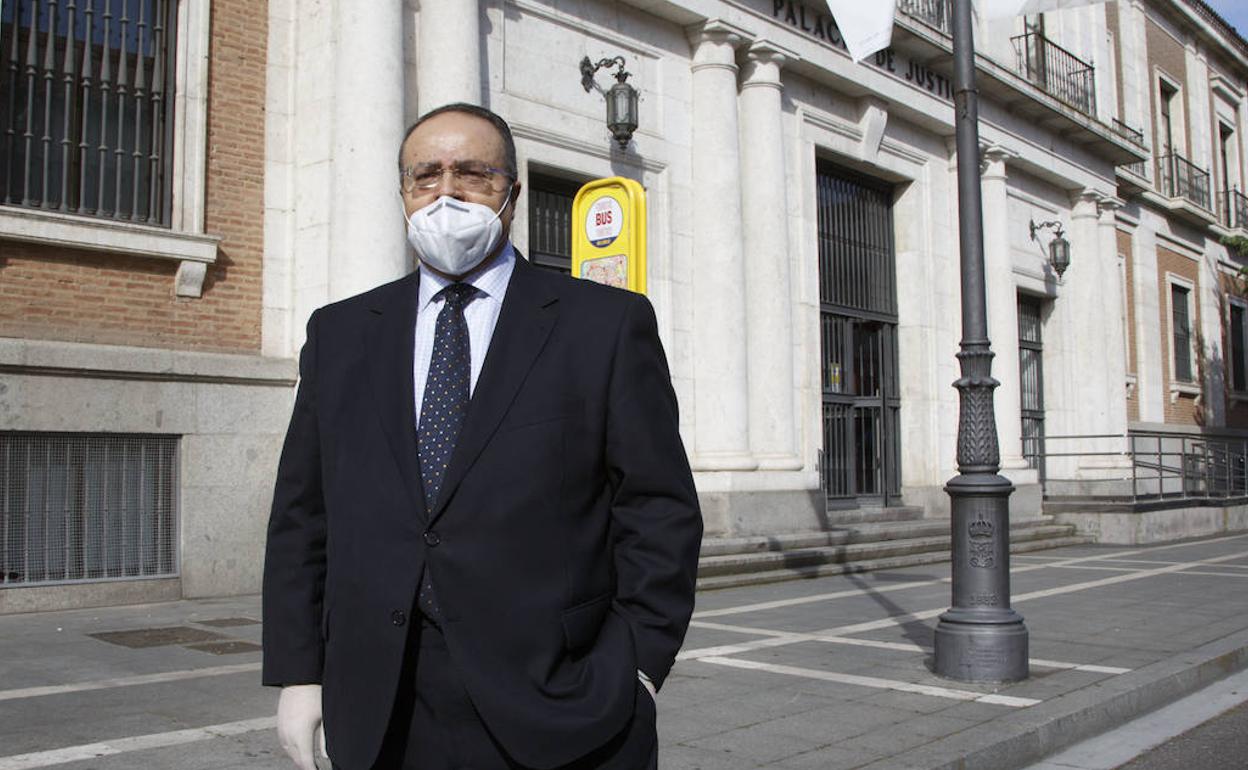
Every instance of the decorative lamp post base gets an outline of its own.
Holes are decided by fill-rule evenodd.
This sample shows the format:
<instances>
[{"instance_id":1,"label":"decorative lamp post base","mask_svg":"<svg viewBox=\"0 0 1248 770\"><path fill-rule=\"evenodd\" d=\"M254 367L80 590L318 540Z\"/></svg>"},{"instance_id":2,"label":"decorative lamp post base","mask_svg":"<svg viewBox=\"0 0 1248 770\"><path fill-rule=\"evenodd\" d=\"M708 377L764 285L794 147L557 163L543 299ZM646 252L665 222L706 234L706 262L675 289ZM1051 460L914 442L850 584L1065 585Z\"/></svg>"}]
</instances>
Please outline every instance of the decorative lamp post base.
<instances>
[{"instance_id":1,"label":"decorative lamp post base","mask_svg":"<svg viewBox=\"0 0 1248 770\"><path fill-rule=\"evenodd\" d=\"M941 616L935 632L936 638L935 670L938 675L964 682L997 683L1017 682L1028 678L1029 636L1022 617L1012 610L950 610Z\"/></svg>"},{"instance_id":2,"label":"decorative lamp post base","mask_svg":"<svg viewBox=\"0 0 1248 770\"><path fill-rule=\"evenodd\" d=\"M1014 488L1008 479L994 473L963 474L951 479L946 488L951 498L951 531L953 550L953 602L951 608L940 616L935 632L935 674L964 682L1001 683L1023 680L1029 676L1029 635L1022 616L1010 608L1008 499Z\"/></svg>"}]
</instances>

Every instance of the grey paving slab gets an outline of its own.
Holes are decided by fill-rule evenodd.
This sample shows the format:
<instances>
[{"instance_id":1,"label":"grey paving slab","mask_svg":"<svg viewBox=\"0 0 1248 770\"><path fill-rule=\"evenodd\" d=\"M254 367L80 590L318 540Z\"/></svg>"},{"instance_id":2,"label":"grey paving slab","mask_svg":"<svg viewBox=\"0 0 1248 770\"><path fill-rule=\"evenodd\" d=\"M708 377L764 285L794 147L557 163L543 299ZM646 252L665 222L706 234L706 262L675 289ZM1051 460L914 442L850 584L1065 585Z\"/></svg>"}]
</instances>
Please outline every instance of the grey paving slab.
<instances>
[{"instance_id":1,"label":"grey paving slab","mask_svg":"<svg viewBox=\"0 0 1248 770\"><path fill-rule=\"evenodd\" d=\"M975 685L948 681L933 674L928 653L806 640L734 654L736 660L1041 700L1028 708L956 700L689 660L678 662L658 698L662 770L732 770L767 766L779 770L856 768L933 770L953 767L1007 769L1025 765L1092 730L1112 726L1248 664L1248 606L1243 581L1174 572L1100 583L1130 573L1040 566L1050 562L1033 555L1015 560L1014 593L1053 592L1018 602L1030 630L1032 657L1131 669L1120 675L1037 667L1029 680L1011 685ZM0 617L0 693L15 688L67 684L259 661L257 652L217 656L182 644L129 650L88 636L93 633L184 626L213 631L242 646L260 641L261 626L239 620L260 618L257 596L118 608ZM698 612L733 610L705 620L744 629L691 628L685 651L763 639L762 631L807 632L880 621L880 626L850 633L851 638L931 647L937 618L891 622L900 616L944 610L949 601L948 564L707 592L698 597ZM257 671L172 682L0 701L0 756L271 716L277 693L259 687ZM289 768L270 730L61 765L71 770ZM1248 536L1153 547L1075 546L1041 554L1062 559L1096 557L1092 565L1151 571L1170 563L1234 556L1224 564L1248 564ZM791 602L772 608L753 607L763 602Z\"/></svg>"}]
</instances>

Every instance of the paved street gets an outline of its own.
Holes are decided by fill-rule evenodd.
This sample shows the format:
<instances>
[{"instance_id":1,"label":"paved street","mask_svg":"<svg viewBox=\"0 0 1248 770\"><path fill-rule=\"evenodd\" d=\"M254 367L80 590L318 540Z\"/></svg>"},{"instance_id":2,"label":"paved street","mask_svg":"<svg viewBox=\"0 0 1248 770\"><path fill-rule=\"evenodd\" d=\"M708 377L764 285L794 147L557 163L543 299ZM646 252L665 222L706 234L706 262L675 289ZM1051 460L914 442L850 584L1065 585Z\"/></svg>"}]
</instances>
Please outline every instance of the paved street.
<instances>
[{"instance_id":1,"label":"paved street","mask_svg":"<svg viewBox=\"0 0 1248 770\"><path fill-rule=\"evenodd\" d=\"M1242 770L1248 763L1248 704L1244 704L1152 750L1123 766L1120 770L1170 770L1174 768L1199 768L1203 770Z\"/></svg>"},{"instance_id":2,"label":"paved street","mask_svg":"<svg viewBox=\"0 0 1248 770\"><path fill-rule=\"evenodd\" d=\"M949 605L948 564L703 593L684 651L659 699L663 770L895 768L1017 768L1205 686L1248 664L1248 534L1180 544L1149 547L1079 546L1018 556L1013 561L1014 602L1031 631L1032 679L1002 687L968 685L938 678L928 668L935 617ZM100 770L128 768L287 768L271 730L276 694L258 686L259 603L256 597L0 617L0 770L51 767Z\"/></svg>"}]
</instances>

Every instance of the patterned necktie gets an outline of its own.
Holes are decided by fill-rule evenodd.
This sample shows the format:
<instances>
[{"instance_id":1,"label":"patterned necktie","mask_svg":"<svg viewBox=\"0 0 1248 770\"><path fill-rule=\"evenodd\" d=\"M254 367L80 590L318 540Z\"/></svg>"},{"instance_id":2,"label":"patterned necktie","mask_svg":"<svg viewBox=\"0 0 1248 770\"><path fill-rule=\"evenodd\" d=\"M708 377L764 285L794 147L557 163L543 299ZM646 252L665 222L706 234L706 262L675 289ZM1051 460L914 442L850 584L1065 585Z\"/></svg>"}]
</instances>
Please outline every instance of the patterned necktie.
<instances>
[{"instance_id":1,"label":"patterned necktie","mask_svg":"<svg viewBox=\"0 0 1248 770\"><path fill-rule=\"evenodd\" d=\"M437 318L434 344L424 392L418 429L418 450L427 511L431 514L437 505L440 489L466 413L469 400L471 363L469 337L462 308L478 289L470 284L453 283L438 293L443 299L443 306ZM427 566L421 584L418 602L421 611L432 620L440 620L440 614ZM425 534L425 542L432 548L438 543L437 535L431 530Z\"/></svg>"}]
</instances>

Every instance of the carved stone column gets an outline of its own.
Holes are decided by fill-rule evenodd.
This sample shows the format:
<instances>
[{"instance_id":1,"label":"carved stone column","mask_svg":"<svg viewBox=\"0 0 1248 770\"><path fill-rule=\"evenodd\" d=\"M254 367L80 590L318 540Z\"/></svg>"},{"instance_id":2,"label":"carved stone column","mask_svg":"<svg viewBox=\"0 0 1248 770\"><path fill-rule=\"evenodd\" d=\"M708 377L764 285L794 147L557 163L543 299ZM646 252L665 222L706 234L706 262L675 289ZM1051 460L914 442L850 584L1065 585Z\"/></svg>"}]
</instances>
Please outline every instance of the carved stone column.
<instances>
[{"instance_id":1,"label":"carved stone column","mask_svg":"<svg viewBox=\"0 0 1248 770\"><path fill-rule=\"evenodd\" d=\"M481 50L480 9L478 0L421 0L418 21L417 58L417 96L421 114L444 104L456 102L482 104L482 92L480 62Z\"/></svg>"},{"instance_id":2,"label":"carved stone column","mask_svg":"<svg viewBox=\"0 0 1248 770\"><path fill-rule=\"evenodd\" d=\"M1098 203L1098 225L1102 291L1105 352L1104 364L1106 387L1103 397L1106 402L1104 433L1124 436L1128 426L1126 400L1126 322L1123 279L1118 252L1116 213L1122 202L1114 198L1102 198Z\"/></svg>"},{"instance_id":3,"label":"carved stone column","mask_svg":"<svg viewBox=\"0 0 1248 770\"><path fill-rule=\"evenodd\" d=\"M332 151L332 204L330 210L329 301L342 299L402 276L407 270L402 211L397 193L399 183L395 159L403 128L403 79L402 0L371 0L367 3L339 1L334 64Z\"/></svg>"},{"instance_id":4,"label":"carved stone column","mask_svg":"<svg viewBox=\"0 0 1248 770\"><path fill-rule=\"evenodd\" d=\"M747 322L749 431L751 449L761 469L801 469L802 463L795 446L795 399L792 301L790 275L782 103L781 67L786 59L786 50L766 41L755 41L747 51L740 94L742 197Z\"/></svg>"},{"instance_id":5,"label":"carved stone column","mask_svg":"<svg viewBox=\"0 0 1248 770\"><path fill-rule=\"evenodd\" d=\"M689 31L693 48L692 79L692 186L696 197L691 208L695 266L693 282L694 308L694 423L693 468L702 471L753 470L759 465L750 453L747 351L740 330L746 319L745 276L741 214L741 181L738 136L736 45L743 40L740 29L714 19Z\"/></svg>"},{"instance_id":6,"label":"carved stone column","mask_svg":"<svg viewBox=\"0 0 1248 770\"><path fill-rule=\"evenodd\" d=\"M1028 467L1023 455L1021 432L1021 396L1019 380L1019 360L1017 306L1017 293L1010 247L1006 161L1011 155L1002 148L993 146L983 152L981 180L984 220L984 244L988 329L995 357L993 365L1000 383L994 395L996 422L1003 469L1016 470Z\"/></svg>"}]
</instances>

